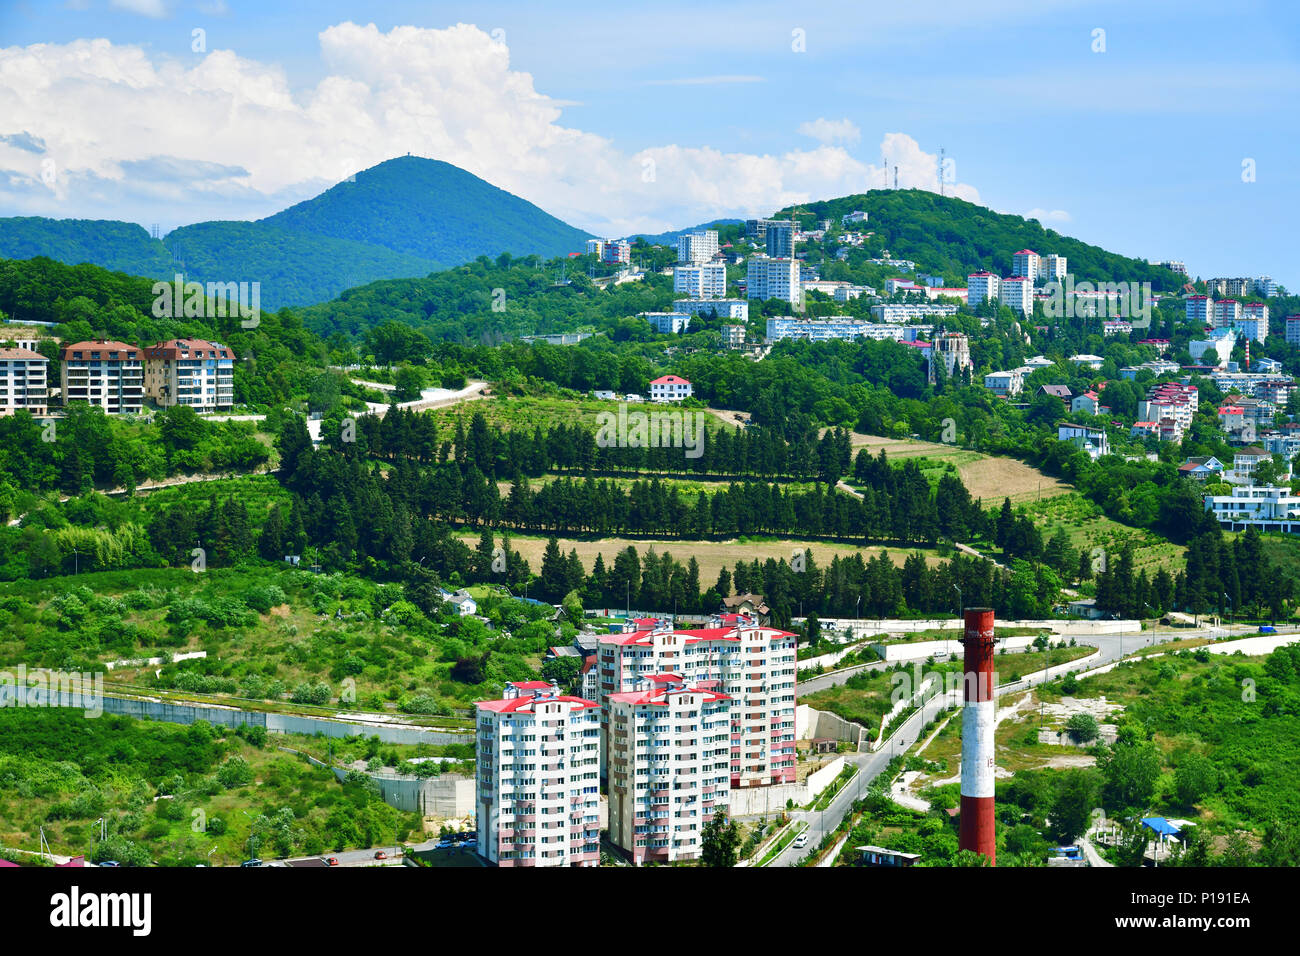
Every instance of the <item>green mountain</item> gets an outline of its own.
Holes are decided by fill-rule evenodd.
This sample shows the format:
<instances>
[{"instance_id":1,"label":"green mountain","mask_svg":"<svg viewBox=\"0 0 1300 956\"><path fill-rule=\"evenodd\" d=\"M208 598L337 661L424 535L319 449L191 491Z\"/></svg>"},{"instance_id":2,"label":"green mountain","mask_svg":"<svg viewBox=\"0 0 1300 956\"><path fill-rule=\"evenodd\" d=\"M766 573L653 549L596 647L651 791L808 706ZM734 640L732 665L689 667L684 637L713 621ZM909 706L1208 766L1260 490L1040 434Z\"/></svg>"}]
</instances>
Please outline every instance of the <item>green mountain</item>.
<instances>
[{"instance_id":1,"label":"green mountain","mask_svg":"<svg viewBox=\"0 0 1300 956\"><path fill-rule=\"evenodd\" d=\"M874 249L887 249L892 257L915 261L919 269L956 277L983 270L1009 276L1014 252L1028 248L1042 255L1053 253L1067 257L1068 270L1079 281L1150 281L1154 291L1172 291L1186 281L1170 270L1148 264L1145 260L1122 256L1044 228L1038 221L1001 213L966 201L918 189L900 190L873 190L868 193L798 205L797 215L805 225L824 218L838 224L843 216L857 210L869 213L865 229L876 234L869 245ZM774 213L772 218L786 218L797 213L792 206Z\"/></svg>"},{"instance_id":2,"label":"green mountain","mask_svg":"<svg viewBox=\"0 0 1300 956\"><path fill-rule=\"evenodd\" d=\"M342 182L316 197L259 222L291 231L362 242L450 265L466 262L484 254L494 257L503 251L518 255L536 254L549 258L583 250L588 234L567 224L531 204L455 166L440 161L408 156L390 160L356 174L353 181Z\"/></svg>"},{"instance_id":3,"label":"green mountain","mask_svg":"<svg viewBox=\"0 0 1300 956\"><path fill-rule=\"evenodd\" d=\"M588 234L566 224L533 205L448 163L408 156L383 162L311 199L258 222L204 222L178 228L158 242L137 224L112 221L56 220L37 217L0 219L0 257L18 259L44 256L71 264L88 263L142 276L169 279L182 269L188 279L201 282L261 282L261 306L268 309L327 301L345 290L380 279L418 277L484 256L495 257L503 253L551 257L582 250Z\"/></svg>"},{"instance_id":4,"label":"green mountain","mask_svg":"<svg viewBox=\"0 0 1300 956\"><path fill-rule=\"evenodd\" d=\"M44 256L69 264L92 263L114 271L144 276L163 276L172 269L170 253L139 224L111 220L51 219L40 217L0 218L0 258L23 259Z\"/></svg>"}]
</instances>

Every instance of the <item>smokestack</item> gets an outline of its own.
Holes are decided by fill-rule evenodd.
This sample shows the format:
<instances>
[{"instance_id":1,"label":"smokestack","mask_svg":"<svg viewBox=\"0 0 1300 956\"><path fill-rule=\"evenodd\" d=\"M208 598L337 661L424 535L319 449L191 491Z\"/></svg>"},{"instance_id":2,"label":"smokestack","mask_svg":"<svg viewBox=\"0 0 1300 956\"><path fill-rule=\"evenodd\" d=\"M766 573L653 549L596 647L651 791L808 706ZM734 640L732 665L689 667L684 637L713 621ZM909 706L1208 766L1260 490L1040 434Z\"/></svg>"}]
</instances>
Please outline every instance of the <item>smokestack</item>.
<instances>
[{"instance_id":1,"label":"smokestack","mask_svg":"<svg viewBox=\"0 0 1300 956\"><path fill-rule=\"evenodd\" d=\"M962 719L962 743L959 848L986 855L991 865L995 865L994 735L996 706L994 679L994 651L995 619L993 610L985 608L966 608L964 612L964 705Z\"/></svg>"}]
</instances>

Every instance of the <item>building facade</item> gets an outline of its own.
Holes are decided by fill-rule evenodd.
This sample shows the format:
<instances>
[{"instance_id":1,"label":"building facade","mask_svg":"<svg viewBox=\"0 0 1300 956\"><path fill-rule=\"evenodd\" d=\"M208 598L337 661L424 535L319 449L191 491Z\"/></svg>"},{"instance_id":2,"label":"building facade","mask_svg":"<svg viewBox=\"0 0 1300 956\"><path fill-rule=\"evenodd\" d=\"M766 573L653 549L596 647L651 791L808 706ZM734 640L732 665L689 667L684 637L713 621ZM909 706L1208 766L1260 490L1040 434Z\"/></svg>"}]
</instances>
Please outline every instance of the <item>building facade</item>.
<instances>
[{"instance_id":1,"label":"building facade","mask_svg":"<svg viewBox=\"0 0 1300 956\"><path fill-rule=\"evenodd\" d=\"M94 340L67 344L60 351L62 396L64 404L83 402L101 407L109 414L140 414L145 399L143 353L140 348L122 342L107 340Z\"/></svg>"},{"instance_id":2,"label":"building facade","mask_svg":"<svg viewBox=\"0 0 1300 956\"><path fill-rule=\"evenodd\" d=\"M774 258L762 256L755 256L748 259L746 292L748 299L778 299L796 306L800 304L802 297L799 261L791 258Z\"/></svg>"},{"instance_id":3,"label":"building facade","mask_svg":"<svg viewBox=\"0 0 1300 956\"><path fill-rule=\"evenodd\" d=\"M978 272L968 276L968 304L973 308L986 301L1000 302L1000 276L987 272Z\"/></svg>"},{"instance_id":4,"label":"building facade","mask_svg":"<svg viewBox=\"0 0 1300 956\"><path fill-rule=\"evenodd\" d=\"M711 262L719 251L718 233L715 229L681 234L677 241L678 263L689 264L699 265Z\"/></svg>"},{"instance_id":5,"label":"building facade","mask_svg":"<svg viewBox=\"0 0 1300 956\"><path fill-rule=\"evenodd\" d=\"M507 683L503 698L476 704L476 797L479 852L497 866L598 866L600 861L599 780L600 709L594 701L560 694L555 684L533 681Z\"/></svg>"},{"instance_id":6,"label":"building facade","mask_svg":"<svg viewBox=\"0 0 1300 956\"><path fill-rule=\"evenodd\" d=\"M712 687L690 685L676 674L635 677L632 690L610 694L607 761L610 840L630 854L634 862L691 860L700 857L702 828L717 810L727 808L731 779L731 698Z\"/></svg>"},{"instance_id":7,"label":"building facade","mask_svg":"<svg viewBox=\"0 0 1300 956\"><path fill-rule=\"evenodd\" d=\"M695 265L678 265L674 267L674 294L682 294L693 299L716 298L725 298L727 287L725 265L720 263Z\"/></svg>"},{"instance_id":8,"label":"building facade","mask_svg":"<svg viewBox=\"0 0 1300 956\"><path fill-rule=\"evenodd\" d=\"M233 382L234 354L227 346L199 339L173 339L144 348L144 382L146 395L162 408L186 404L198 412L228 411L234 405Z\"/></svg>"},{"instance_id":9,"label":"building facade","mask_svg":"<svg viewBox=\"0 0 1300 956\"><path fill-rule=\"evenodd\" d=\"M48 411L48 358L28 348L0 348L0 417L10 415L25 407L33 416L45 416Z\"/></svg>"},{"instance_id":10,"label":"building facade","mask_svg":"<svg viewBox=\"0 0 1300 956\"><path fill-rule=\"evenodd\" d=\"M665 375L650 382L650 398L652 402L679 402L693 395L693 387L689 381L675 375Z\"/></svg>"}]
</instances>

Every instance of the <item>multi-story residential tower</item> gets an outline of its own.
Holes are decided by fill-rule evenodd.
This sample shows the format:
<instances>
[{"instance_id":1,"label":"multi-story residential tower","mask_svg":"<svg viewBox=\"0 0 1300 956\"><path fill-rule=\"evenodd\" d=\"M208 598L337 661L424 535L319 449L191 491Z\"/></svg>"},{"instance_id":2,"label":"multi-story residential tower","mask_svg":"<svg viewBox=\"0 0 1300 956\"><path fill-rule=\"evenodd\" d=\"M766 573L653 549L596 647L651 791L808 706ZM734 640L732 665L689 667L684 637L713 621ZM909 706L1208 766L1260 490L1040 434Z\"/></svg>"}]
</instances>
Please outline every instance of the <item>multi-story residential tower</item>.
<instances>
[{"instance_id":1,"label":"multi-story residential tower","mask_svg":"<svg viewBox=\"0 0 1300 956\"><path fill-rule=\"evenodd\" d=\"M1012 276L1028 279L1031 285L1036 282L1040 274L1041 259L1033 250L1023 249L1013 254Z\"/></svg>"},{"instance_id":2,"label":"multi-story residential tower","mask_svg":"<svg viewBox=\"0 0 1300 956\"><path fill-rule=\"evenodd\" d=\"M186 404L200 413L231 409L234 403L233 388L234 354L227 346L199 339L173 339L144 348L144 381L146 394L162 408Z\"/></svg>"},{"instance_id":3,"label":"multi-story residential tower","mask_svg":"<svg viewBox=\"0 0 1300 956\"><path fill-rule=\"evenodd\" d=\"M680 299L673 302L674 311L694 315L714 313L719 319L732 319L747 323L749 316L749 304L747 299Z\"/></svg>"},{"instance_id":4,"label":"multi-story residential tower","mask_svg":"<svg viewBox=\"0 0 1300 956\"><path fill-rule=\"evenodd\" d=\"M1000 301L1000 276L987 272L978 272L968 276L968 305L973 308L986 301Z\"/></svg>"},{"instance_id":5,"label":"multi-story residential tower","mask_svg":"<svg viewBox=\"0 0 1300 956\"><path fill-rule=\"evenodd\" d=\"M1215 301L1211 296L1193 295L1187 297L1185 301L1185 318L1187 322L1206 325L1213 325L1215 316Z\"/></svg>"},{"instance_id":6,"label":"multi-story residential tower","mask_svg":"<svg viewBox=\"0 0 1300 956\"><path fill-rule=\"evenodd\" d=\"M1063 281L1067 273L1067 257L1054 254L1048 254L1040 259L1041 277L1047 281Z\"/></svg>"},{"instance_id":7,"label":"multi-story residential tower","mask_svg":"<svg viewBox=\"0 0 1300 956\"><path fill-rule=\"evenodd\" d=\"M797 306L801 302L802 294L798 260L787 258L774 258L762 256L753 256L748 260L747 279L747 298L764 300L771 299L779 299Z\"/></svg>"},{"instance_id":8,"label":"multi-story residential tower","mask_svg":"<svg viewBox=\"0 0 1300 956\"><path fill-rule=\"evenodd\" d=\"M696 265L675 265L674 270L674 293L683 294L693 299L716 298L725 297L727 286L725 265L721 263Z\"/></svg>"},{"instance_id":9,"label":"multi-story residential tower","mask_svg":"<svg viewBox=\"0 0 1300 956\"><path fill-rule=\"evenodd\" d=\"M1230 328L1232 324L1241 318L1241 304L1234 299L1223 299L1215 302L1214 309L1214 324L1216 328Z\"/></svg>"},{"instance_id":10,"label":"multi-story residential tower","mask_svg":"<svg viewBox=\"0 0 1300 956\"><path fill-rule=\"evenodd\" d=\"M28 348L0 348L0 417L12 414L25 407L34 417L47 415L48 391L48 358Z\"/></svg>"},{"instance_id":11,"label":"multi-story residential tower","mask_svg":"<svg viewBox=\"0 0 1300 956\"><path fill-rule=\"evenodd\" d=\"M477 828L480 854L499 866L599 866L599 751L600 729L599 706L593 701L561 694L555 684L531 681L507 683L503 698L476 704L477 763L476 782Z\"/></svg>"},{"instance_id":12,"label":"multi-story residential tower","mask_svg":"<svg viewBox=\"0 0 1300 956\"><path fill-rule=\"evenodd\" d=\"M665 627L601 637L599 668L605 746L603 752L608 755L609 695L635 690L636 678L665 673L677 674L685 684L709 686L730 697L730 765L731 789L795 782L795 727L796 635L774 628L749 624L743 620L701 629L675 631Z\"/></svg>"},{"instance_id":13,"label":"multi-story residential tower","mask_svg":"<svg viewBox=\"0 0 1300 956\"><path fill-rule=\"evenodd\" d=\"M716 230L707 230L699 232L685 233L677 237L678 263L699 265L711 262L719 251L718 234Z\"/></svg>"},{"instance_id":14,"label":"multi-story residential tower","mask_svg":"<svg viewBox=\"0 0 1300 956\"><path fill-rule=\"evenodd\" d=\"M1029 277L1013 276L1002 280L1000 284L1000 302L1023 315L1032 315L1033 307L1033 281Z\"/></svg>"},{"instance_id":15,"label":"multi-story residential tower","mask_svg":"<svg viewBox=\"0 0 1300 956\"><path fill-rule=\"evenodd\" d=\"M144 372L141 348L120 342L107 340L96 340L66 344L60 354L62 365L61 379L63 403L84 402L102 407L108 414L138 414L142 408L144 396Z\"/></svg>"},{"instance_id":16,"label":"multi-story residential tower","mask_svg":"<svg viewBox=\"0 0 1300 956\"><path fill-rule=\"evenodd\" d=\"M961 370L972 368L968 338L964 333L949 332L936 336L934 340L934 350L931 357L929 378L934 381L934 361L942 361L949 380Z\"/></svg>"},{"instance_id":17,"label":"multi-story residential tower","mask_svg":"<svg viewBox=\"0 0 1300 956\"><path fill-rule=\"evenodd\" d=\"M603 263L630 263L630 243L624 239L597 238L586 240L586 252L593 255Z\"/></svg>"},{"instance_id":18,"label":"multi-story residential tower","mask_svg":"<svg viewBox=\"0 0 1300 956\"><path fill-rule=\"evenodd\" d=\"M630 853L635 863L697 859L701 850L701 830L717 809L726 809L731 779L731 741L730 698L711 686L692 686L673 673L634 678L632 690L608 695L609 725L607 760L609 791L609 833L612 841Z\"/></svg>"},{"instance_id":19,"label":"multi-story residential tower","mask_svg":"<svg viewBox=\"0 0 1300 956\"><path fill-rule=\"evenodd\" d=\"M765 243L767 255L773 258L793 258L795 245L795 226L793 222L782 222L769 222L765 234Z\"/></svg>"}]
</instances>

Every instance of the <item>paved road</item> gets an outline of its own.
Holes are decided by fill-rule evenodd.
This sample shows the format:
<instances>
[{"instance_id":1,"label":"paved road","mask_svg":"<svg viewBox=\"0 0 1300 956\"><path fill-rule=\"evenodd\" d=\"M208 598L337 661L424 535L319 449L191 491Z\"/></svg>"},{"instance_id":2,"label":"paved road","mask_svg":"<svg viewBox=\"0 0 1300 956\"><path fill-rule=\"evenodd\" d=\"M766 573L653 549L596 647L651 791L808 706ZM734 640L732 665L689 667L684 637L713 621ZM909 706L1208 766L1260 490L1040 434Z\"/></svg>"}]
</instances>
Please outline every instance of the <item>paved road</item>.
<instances>
[{"instance_id":1,"label":"paved road","mask_svg":"<svg viewBox=\"0 0 1300 956\"><path fill-rule=\"evenodd\" d=\"M802 850L788 846L769 866L793 866L812 848L818 846L826 834L833 831L848 813L853 802L859 798L893 758L915 744L922 728L945 708L947 700L942 695L933 698L903 723L878 752L846 755L846 760L859 767L859 773L832 801L825 811L795 811L791 817L808 822L808 847ZM1097 635L1078 639L1079 643L1096 646L1100 653L1050 668L1050 677L1054 679L1067 672L1088 669L1116 660L1142 648L1198 633L1185 628L1180 632L1143 632L1139 634ZM1044 681L1044 672L1040 671L1014 682L998 687L998 694L1021 692ZM802 694L808 682L799 685Z\"/></svg>"}]
</instances>

